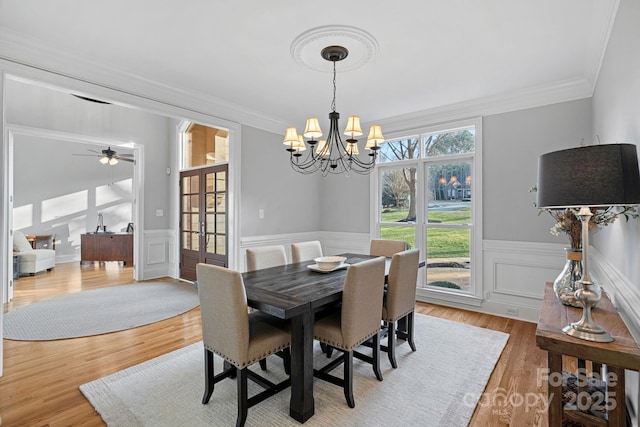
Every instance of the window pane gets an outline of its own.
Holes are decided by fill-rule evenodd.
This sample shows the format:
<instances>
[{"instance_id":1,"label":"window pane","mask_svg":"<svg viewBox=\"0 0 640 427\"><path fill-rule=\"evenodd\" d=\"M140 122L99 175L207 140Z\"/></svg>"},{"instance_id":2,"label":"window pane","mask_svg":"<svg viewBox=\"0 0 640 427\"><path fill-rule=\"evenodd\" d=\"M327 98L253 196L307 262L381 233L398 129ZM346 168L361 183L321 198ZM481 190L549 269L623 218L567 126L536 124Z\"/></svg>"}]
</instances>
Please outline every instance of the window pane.
<instances>
[{"instance_id":1,"label":"window pane","mask_svg":"<svg viewBox=\"0 0 640 427\"><path fill-rule=\"evenodd\" d=\"M216 253L215 243L216 241L216 236L213 234L207 234L206 243L206 252L211 253Z\"/></svg>"},{"instance_id":2,"label":"window pane","mask_svg":"<svg viewBox=\"0 0 640 427\"><path fill-rule=\"evenodd\" d=\"M216 232L219 233L226 233L226 218L225 214L219 214L217 215L216 216Z\"/></svg>"},{"instance_id":3,"label":"window pane","mask_svg":"<svg viewBox=\"0 0 640 427\"><path fill-rule=\"evenodd\" d=\"M225 213L226 211L226 195L224 194L216 194L216 212L221 213Z\"/></svg>"},{"instance_id":4,"label":"window pane","mask_svg":"<svg viewBox=\"0 0 640 427\"><path fill-rule=\"evenodd\" d=\"M426 237L427 245L427 286L435 286L466 291L470 291L470 229L436 228L428 228Z\"/></svg>"},{"instance_id":5,"label":"window pane","mask_svg":"<svg viewBox=\"0 0 640 427\"><path fill-rule=\"evenodd\" d=\"M427 135L423 136L425 151L425 157L431 157L456 154L470 153L475 151L475 129L466 129Z\"/></svg>"},{"instance_id":6,"label":"window pane","mask_svg":"<svg viewBox=\"0 0 640 427\"><path fill-rule=\"evenodd\" d=\"M190 184L189 189L190 189L189 193L198 193L199 191L199 175L195 175L190 177ZM186 190L185 193L187 193Z\"/></svg>"},{"instance_id":7,"label":"window pane","mask_svg":"<svg viewBox=\"0 0 640 427\"><path fill-rule=\"evenodd\" d=\"M466 224L471 224L471 162L456 163L435 164L427 167L427 184L428 188L426 200L427 206L427 223Z\"/></svg>"},{"instance_id":8,"label":"window pane","mask_svg":"<svg viewBox=\"0 0 640 427\"><path fill-rule=\"evenodd\" d=\"M220 173L216 174L216 187L215 191L220 192L225 192L226 190L226 172L224 173Z\"/></svg>"},{"instance_id":9,"label":"window pane","mask_svg":"<svg viewBox=\"0 0 640 427\"><path fill-rule=\"evenodd\" d=\"M206 187L205 191L207 192L211 192L215 191L214 187L215 173L208 173L210 174L206 174Z\"/></svg>"},{"instance_id":10,"label":"window pane","mask_svg":"<svg viewBox=\"0 0 640 427\"><path fill-rule=\"evenodd\" d=\"M196 196L190 196L189 209L191 212L198 212L199 210L199 196L195 195Z\"/></svg>"},{"instance_id":11,"label":"window pane","mask_svg":"<svg viewBox=\"0 0 640 427\"><path fill-rule=\"evenodd\" d=\"M207 194L206 197L206 212L215 212L216 209L215 194Z\"/></svg>"},{"instance_id":12,"label":"window pane","mask_svg":"<svg viewBox=\"0 0 640 427\"><path fill-rule=\"evenodd\" d=\"M189 127L182 137L183 148L183 168L189 168L214 164L229 161L229 147L228 130L209 127L193 123Z\"/></svg>"},{"instance_id":13,"label":"window pane","mask_svg":"<svg viewBox=\"0 0 640 427\"><path fill-rule=\"evenodd\" d=\"M380 238L386 240L398 240L407 242L408 248L415 248L415 227L411 226L382 226L380 229Z\"/></svg>"},{"instance_id":14,"label":"window pane","mask_svg":"<svg viewBox=\"0 0 640 427\"><path fill-rule=\"evenodd\" d=\"M183 194L190 193L191 191L191 181L190 177L187 176L182 178L182 190Z\"/></svg>"},{"instance_id":15,"label":"window pane","mask_svg":"<svg viewBox=\"0 0 640 427\"><path fill-rule=\"evenodd\" d=\"M224 235L217 235L216 238L216 247L217 251L216 253L220 255L226 255L226 236Z\"/></svg>"},{"instance_id":16,"label":"window pane","mask_svg":"<svg viewBox=\"0 0 640 427\"><path fill-rule=\"evenodd\" d=\"M379 210L382 222L410 222L414 223L416 218L416 181L417 179L416 168L399 168L385 169L381 171L381 190L382 188Z\"/></svg>"},{"instance_id":17,"label":"window pane","mask_svg":"<svg viewBox=\"0 0 640 427\"><path fill-rule=\"evenodd\" d=\"M420 158L419 145L419 137L410 137L403 139L386 141L380 146L379 155L379 163L398 161L398 160L415 159Z\"/></svg>"}]
</instances>

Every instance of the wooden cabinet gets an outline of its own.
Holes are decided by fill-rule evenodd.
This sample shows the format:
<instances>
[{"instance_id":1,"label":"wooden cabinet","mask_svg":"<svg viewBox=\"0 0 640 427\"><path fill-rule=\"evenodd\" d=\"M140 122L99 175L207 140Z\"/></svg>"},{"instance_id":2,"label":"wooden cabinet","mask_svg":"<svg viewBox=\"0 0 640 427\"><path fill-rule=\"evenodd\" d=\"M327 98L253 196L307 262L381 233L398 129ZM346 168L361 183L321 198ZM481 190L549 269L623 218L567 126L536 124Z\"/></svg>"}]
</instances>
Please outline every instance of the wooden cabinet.
<instances>
[{"instance_id":1,"label":"wooden cabinet","mask_svg":"<svg viewBox=\"0 0 640 427\"><path fill-rule=\"evenodd\" d=\"M133 265L133 234L129 233L116 233L112 234L81 234L81 262L98 261L122 261L126 264Z\"/></svg>"}]
</instances>

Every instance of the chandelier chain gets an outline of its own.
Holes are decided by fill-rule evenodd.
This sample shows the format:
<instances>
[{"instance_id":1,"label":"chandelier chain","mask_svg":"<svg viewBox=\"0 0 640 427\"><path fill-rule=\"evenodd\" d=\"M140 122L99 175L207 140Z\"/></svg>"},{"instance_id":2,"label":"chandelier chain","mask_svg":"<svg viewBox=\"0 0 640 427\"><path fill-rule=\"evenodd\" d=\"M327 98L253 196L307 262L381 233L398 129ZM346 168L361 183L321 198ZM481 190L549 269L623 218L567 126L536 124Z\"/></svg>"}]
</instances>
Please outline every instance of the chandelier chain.
<instances>
[{"instance_id":1,"label":"chandelier chain","mask_svg":"<svg viewBox=\"0 0 640 427\"><path fill-rule=\"evenodd\" d=\"M337 111L336 110L336 61L333 61L333 98L331 106L333 112Z\"/></svg>"}]
</instances>

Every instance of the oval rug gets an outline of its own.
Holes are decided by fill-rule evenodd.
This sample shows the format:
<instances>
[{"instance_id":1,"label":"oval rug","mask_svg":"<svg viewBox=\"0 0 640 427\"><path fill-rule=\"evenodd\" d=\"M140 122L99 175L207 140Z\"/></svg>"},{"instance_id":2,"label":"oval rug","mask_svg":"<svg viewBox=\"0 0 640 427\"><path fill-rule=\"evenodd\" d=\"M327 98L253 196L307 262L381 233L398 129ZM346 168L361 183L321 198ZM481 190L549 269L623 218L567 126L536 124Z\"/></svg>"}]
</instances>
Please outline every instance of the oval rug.
<instances>
[{"instance_id":1,"label":"oval rug","mask_svg":"<svg viewBox=\"0 0 640 427\"><path fill-rule=\"evenodd\" d=\"M190 310L199 305L197 289L192 284L182 283L147 282L143 283L115 286L79 292L34 303L4 314L4 339L35 341L63 339L103 334L137 327L173 317Z\"/></svg>"}]
</instances>

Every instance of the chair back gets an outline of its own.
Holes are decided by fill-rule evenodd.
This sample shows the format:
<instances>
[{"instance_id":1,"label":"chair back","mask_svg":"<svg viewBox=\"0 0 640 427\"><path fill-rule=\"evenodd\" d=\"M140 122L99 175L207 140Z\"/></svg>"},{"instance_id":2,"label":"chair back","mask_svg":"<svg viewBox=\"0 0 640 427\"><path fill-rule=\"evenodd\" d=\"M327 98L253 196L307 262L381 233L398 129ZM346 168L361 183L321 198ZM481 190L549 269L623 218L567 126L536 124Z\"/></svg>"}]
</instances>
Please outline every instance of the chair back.
<instances>
[{"instance_id":1,"label":"chair back","mask_svg":"<svg viewBox=\"0 0 640 427\"><path fill-rule=\"evenodd\" d=\"M206 348L228 359L242 363L247 357L249 345L249 324L247 300L243 280L240 273L223 267L199 263L196 268L202 325L203 344Z\"/></svg>"},{"instance_id":2,"label":"chair back","mask_svg":"<svg viewBox=\"0 0 640 427\"><path fill-rule=\"evenodd\" d=\"M419 264L419 249L413 249L400 252L393 255L390 265L387 282L387 293L385 301L383 317L389 321L395 321L414 310L416 299L416 287Z\"/></svg>"},{"instance_id":3,"label":"chair back","mask_svg":"<svg viewBox=\"0 0 640 427\"><path fill-rule=\"evenodd\" d=\"M14 230L13 233L13 251L18 252L26 252L33 251L33 248L22 231Z\"/></svg>"},{"instance_id":4,"label":"chair back","mask_svg":"<svg viewBox=\"0 0 640 427\"><path fill-rule=\"evenodd\" d=\"M321 245L319 241L310 241L306 242L302 242L296 243L291 244L292 258L292 262L295 263L311 260L323 256L322 249Z\"/></svg>"},{"instance_id":5,"label":"chair back","mask_svg":"<svg viewBox=\"0 0 640 427\"><path fill-rule=\"evenodd\" d=\"M382 310L385 276L385 260L382 256L350 265L346 274L343 291L341 315L341 329L344 343L347 348L352 348L361 343L379 331Z\"/></svg>"},{"instance_id":6,"label":"chair back","mask_svg":"<svg viewBox=\"0 0 640 427\"><path fill-rule=\"evenodd\" d=\"M250 271L266 268L283 265L287 263L285 249L283 245L275 245L271 246L268 246L252 248L246 250L247 264L247 270Z\"/></svg>"},{"instance_id":7,"label":"chair back","mask_svg":"<svg viewBox=\"0 0 640 427\"><path fill-rule=\"evenodd\" d=\"M370 255L377 256L382 256L390 258L396 253L403 251L407 249L407 245L405 241L392 240L372 239L370 245Z\"/></svg>"}]
</instances>

